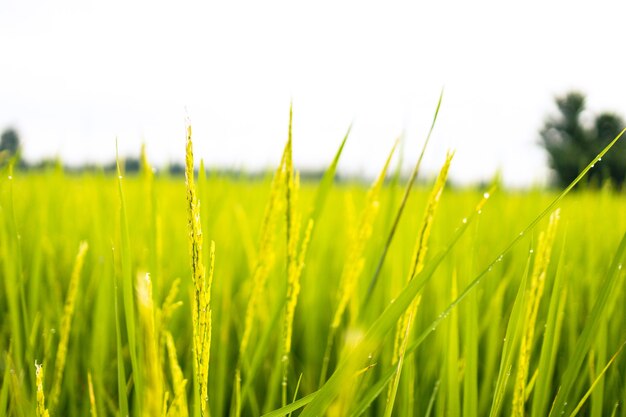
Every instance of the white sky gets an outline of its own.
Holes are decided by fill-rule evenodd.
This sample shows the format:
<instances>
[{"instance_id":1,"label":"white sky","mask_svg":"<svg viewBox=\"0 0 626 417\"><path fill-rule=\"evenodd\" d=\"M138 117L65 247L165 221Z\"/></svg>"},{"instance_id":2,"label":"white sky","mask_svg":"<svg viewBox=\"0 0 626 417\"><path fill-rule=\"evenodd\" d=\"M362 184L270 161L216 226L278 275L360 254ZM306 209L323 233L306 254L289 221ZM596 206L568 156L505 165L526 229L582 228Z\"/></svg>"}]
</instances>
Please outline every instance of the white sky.
<instances>
[{"instance_id":1,"label":"white sky","mask_svg":"<svg viewBox=\"0 0 626 417\"><path fill-rule=\"evenodd\" d=\"M500 168L508 185L525 185L546 180L546 157L538 145L538 131L547 112L554 111L553 97L574 87L587 93L590 111L613 110L626 115L624 61L624 3L604 1L528 1L512 6L502 1L375 2L357 1L231 1L193 2L54 0L0 0L0 129L13 125L20 131L27 159L59 155L68 163L111 160L118 137L122 154L136 154L143 140L154 164L183 160L185 114L191 118L197 155L209 163L253 170L277 164L286 137L289 102L294 101L294 155L300 168L321 167L329 162L350 122L355 124L340 165L343 172L372 174L379 170L396 136L406 130L405 165L413 164L427 132L441 87L445 87L444 103L424 166L433 173L443 160L447 147L457 150L451 174L455 181L465 183L488 179Z\"/></svg>"}]
</instances>

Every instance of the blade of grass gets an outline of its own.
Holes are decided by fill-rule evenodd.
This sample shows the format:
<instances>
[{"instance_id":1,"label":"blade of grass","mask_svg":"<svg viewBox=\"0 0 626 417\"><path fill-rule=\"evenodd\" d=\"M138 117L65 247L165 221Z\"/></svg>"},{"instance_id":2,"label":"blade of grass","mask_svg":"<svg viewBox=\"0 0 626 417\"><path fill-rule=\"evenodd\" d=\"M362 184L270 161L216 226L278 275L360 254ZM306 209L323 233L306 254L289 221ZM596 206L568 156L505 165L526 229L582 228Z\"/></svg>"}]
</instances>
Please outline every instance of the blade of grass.
<instances>
[{"instance_id":1,"label":"blade of grass","mask_svg":"<svg viewBox=\"0 0 626 417\"><path fill-rule=\"evenodd\" d=\"M118 410L121 416L129 416L129 411L128 400L126 390L126 375L123 354L122 336L120 320L120 315L118 305L118 290L117 277L114 277L113 283L114 285L114 304L115 318L116 340L117 370L118 403L119 410Z\"/></svg>"},{"instance_id":2,"label":"blade of grass","mask_svg":"<svg viewBox=\"0 0 626 417\"><path fill-rule=\"evenodd\" d=\"M429 400L426 412L425 413L425 417L430 417L431 413L434 408L435 400L436 399L440 384L440 380L437 380L433 389L433 391Z\"/></svg>"},{"instance_id":3,"label":"blade of grass","mask_svg":"<svg viewBox=\"0 0 626 417\"><path fill-rule=\"evenodd\" d=\"M529 256L526 266L514 303L508 322L503 345L500 365L496 382L489 416L492 417L499 414L504 396L507 383L512 370L514 352L518 345L517 341L521 336L523 325L523 319L526 309L525 299L526 291L526 283L528 278L530 262Z\"/></svg>"},{"instance_id":4,"label":"blade of grass","mask_svg":"<svg viewBox=\"0 0 626 417\"><path fill-rule=\"evenodd\" d=\"M442 88L435 111L430 129L421 150L420 154L407 183L404 194L389 232L384 247L373 276L370 281L364 300L363 305L367 304L372 294L383 266L387 254L390 247L400 220L417 176L428 144L435 126L443 97L443 90Z\"/></svg>"},{"instance_id":5,"label":"blade of grass","mask_svg":"<svg viewBox=\"0 0 626 417\"><path fill-rule=\"evenodd\" d=\"M118 179L118 195L120 203L119 214L120 212L120 235L121 239L120 254L120 258L122 273L122 293L124 312L131 363L131 370L133 379L137 410L138 415L141 415L141 404L143 391L142 386L142 371L139 366L136 338L137 334L135 313L132 268L131 247L130 242L127 213L122 181L123 178L121 170L116 141L116 164Z\"/></svg>"},{"instance_id":6,"label":"blade of grass","mask_svg":"<svg viewBox=\"0 0 626 417\"><path fill-rule=\"evenodd\" d=\"M352 125L350 125L347 130L335 155L330 165L325 172L319 184L313 205L313 208L310 217L316 225L324 209L330 189L334 181L337 168L342 152L352 129Z\"/></svg>"}]
</instances>

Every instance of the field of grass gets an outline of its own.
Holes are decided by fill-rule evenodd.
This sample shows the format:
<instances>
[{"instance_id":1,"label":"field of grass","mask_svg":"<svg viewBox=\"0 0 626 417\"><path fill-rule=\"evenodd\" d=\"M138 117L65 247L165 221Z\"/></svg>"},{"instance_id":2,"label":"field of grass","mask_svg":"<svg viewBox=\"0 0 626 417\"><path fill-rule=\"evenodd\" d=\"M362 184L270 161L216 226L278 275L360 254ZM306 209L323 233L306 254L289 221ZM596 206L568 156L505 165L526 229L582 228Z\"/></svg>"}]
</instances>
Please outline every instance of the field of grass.
<instances>
[{"instance_id":1,"label":"field of grass","mask_svg":"<svg viewBox=\"0 0 626 417\"><path fill-rule=\"evenodd\" d=\"M403 206L406 184L394 176L393 162L370 187L355 183L332 183L333 164L322 182L300 182L291 163L291 138L276 171L257 181L221 177L201 169L194 179L189 153L187 179L153 174L145 159L141 175L112 177L101 174L68 175L54 169L44 173L3 172L0 188L0 414L12 416L83 416L87 415L188 416L260 415L399 416L544 416L549 415L626 416L626 354L620 353L626 341L626 294L624 276L626 217L626 195L609 190L572 192L559 201L557 192L460 189L445 188L449 155L437 180L413 188Z\"/></svg>"}]
</instances>

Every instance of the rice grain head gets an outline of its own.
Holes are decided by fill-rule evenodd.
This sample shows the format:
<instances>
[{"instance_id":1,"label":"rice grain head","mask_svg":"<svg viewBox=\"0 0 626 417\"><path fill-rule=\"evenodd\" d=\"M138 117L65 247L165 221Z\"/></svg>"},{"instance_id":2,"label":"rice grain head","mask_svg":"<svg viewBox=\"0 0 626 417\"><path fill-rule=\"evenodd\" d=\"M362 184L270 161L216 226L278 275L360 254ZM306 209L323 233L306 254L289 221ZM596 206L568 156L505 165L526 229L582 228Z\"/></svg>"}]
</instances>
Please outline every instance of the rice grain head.
<instances>
[{"instance_id":1,"label":"rice grain head","mask_svg":"<svg viewBox=\"0 0 626 417\"><path fill-rule=\"evenodd\" d=\"M381 190L393 155L400 140L396 140L381 171L367 193L365 203L360 215L357 229L352 231L349 246L340 281L338 293L339 302L334 314L331 324L331 328L336 329L340 326L342 318L348 305L355 291L359 277L363 269L365 262L364 251L367 243L372 235L374 222L379 210Z\"/></svg>"},{"instance_id":2,"label":"rice grain head","mask_svg":"<svg viewBox=\"0 0 626 417\"><path fill-rule=\"evenodd\" d=\"M84 241L80 243L71 276L62 318L61 322L59 343L57 350L54 372L53 386L52 386L50 402L51 408L54 410L57 405L62 386L63 375L67 356L67 352L72 321L77 297L77 293L80 282L81 273L88 246L87 242Z\"/></svg>"},{"instance_id":3,"label":"rice grain head","mask_svg":"<svg viewBox=\"0 0 626 417\"><path fill-rule=\"evenodd\" d=\"M421 227L418 233L414 249L407 282L411 281L415 275L422 271L424 267L424 263L428 247L428 240L430 236L436 212L446 183L449 170L455 152L448 151L446 159L441 169L430 194L427 202ZM418 293L416 297L405 312L397 322L394 340L394 345L392 359L392 365L397 366L397 370L388 388L385 416L390 416L393 408L403 365L403 361L412 325L413 320L417 313L418 308L421 302L421 293Z\"/></svg>"},{"instance_id":4,"label":"rice grain head","mask_svg":"<svg viewBox=\"0 0 626 417\"><path fill-rule=\"evenodd\" d=\"M44 380L44 369L43 364L38 364L35 360L36 374L36 385L37 389L36 394L37 401L36 412L37 417L50 417L49 411L45 406L45 400L43 384Z\"/></svg>"},{"instance_id":5,"label":"rice grain head","mask_svg":"<svg viewBox=\"0 0 626 417\"><path fill-rule=\"evenodd\" d=\"M263 220L261 227L259 247L256 263L252 278L252 290L247 304L243 330L239 349L240 355L245 354L249 343L250 336L254 326L254 321L256 314L256 308L271 269L276 259L276 253L274 247L276 235L276 227L279 216L284 206L282 191L284 182L285 170L284 162L287 156L287 145L281 158L281 162L274 174L270 188L270 193L269 200L265 208Z\"/></svg>"},{"instance_id":6,"label":"rice grain head","mask_svg":"<svg viewBox=\"0 0 626 417\"><path fill-rule=\"evenodd\" d=\"M526 315L524 323L524 333L521 341L516 381L514 394L512 415L515 417L524 417L524 407L527 395L526 390L526 383L533 346L535 325L539 306L545 285L545 279L556 234L559 218L560 211L558 209L551 214L547 230L541 233L537 247L537 254L535 260L527 297L527 302Z\"/></svg>"},{"instance_id":7,"label":"rice grain head","mask_svg":"<svg viewBox=\"0 0 626 417\"><path fill-rule=\"evenodd\" d=\"M203 240L200 216L200 207L194 182L194 166L192 136L191 126L187 125L186 155L186 168L185 172L186 180L189 236L189 245L191 258L192 280L194 289L192 313L193 331L194 362L200 397L200 408L202 417L208 415L207 407L208 403L208 373L211 337L211 311L210 298L214 264L215 244L211 242L209 257L210 268L208 274L206 274L202 258L202 250Z\"/></svg>"},{"instance_id":8,"label":"rice grain head","mask_svg":"<svg viewBox=\"0 0 626 417\"><path fill-rule=\"evenodd\" d=\"M177 357L176 349L173 337L170 332L166 331L165 336L165 340L167 351L167 356L170 368L173 386L173 398L168 411L167 412L167 417L188 417L187 395L186 390L187 380L186 380L178 362Z\"/></svg>"}]
</instances>

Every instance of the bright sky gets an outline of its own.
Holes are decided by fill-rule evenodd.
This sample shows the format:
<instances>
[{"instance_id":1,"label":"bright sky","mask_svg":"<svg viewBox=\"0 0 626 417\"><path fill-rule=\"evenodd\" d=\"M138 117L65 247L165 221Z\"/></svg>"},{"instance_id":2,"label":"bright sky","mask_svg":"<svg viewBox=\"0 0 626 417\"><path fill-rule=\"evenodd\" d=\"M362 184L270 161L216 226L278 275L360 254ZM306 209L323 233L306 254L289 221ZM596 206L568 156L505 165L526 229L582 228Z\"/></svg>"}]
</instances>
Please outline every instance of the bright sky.
<instances>
[{"instance_id":1,"label":"bright sky","mask_svg":"<svg viewBox=\"0 0 626 417\"><path fill-rule=\"evenodd\" d=\"M614 110L626 116L625 83L623 67L625 5L616 1L527 1L516 4L500 1L375 2L361 1L178 1L0 0L0 129L14 125L21 133L25 157L31 160L59 154L67 163L110 160L114 156L116 136L122 154L137 154L143 141L154 164L184 160L184 120L188 113L194 129L196 156L214 165L257 170L277 164L286 137L289 102L294 102L294 156L300 169L327 165L350 122L355 126L340 165L343 172L370 175L379 170L396 136L405 131L404 161L407 167L415 161L427 133L441 88L445 87L444 102L424 165L432 174L443 161L447 147L457 149L451 175L455 181L465 183L489 179L499 168L509 185L526 185L547 180L546 158L538 143L538 131L547 112L554 111L553 97L575 87L587 93L590 111Z\"/></svg>"}]
</instances>

